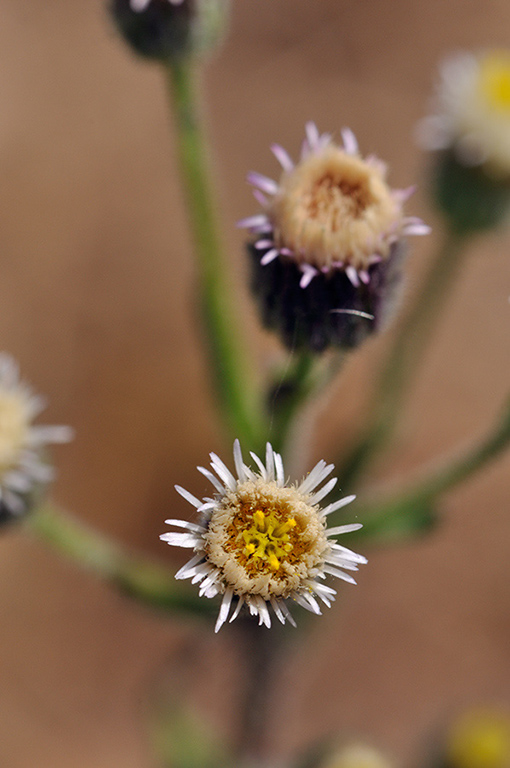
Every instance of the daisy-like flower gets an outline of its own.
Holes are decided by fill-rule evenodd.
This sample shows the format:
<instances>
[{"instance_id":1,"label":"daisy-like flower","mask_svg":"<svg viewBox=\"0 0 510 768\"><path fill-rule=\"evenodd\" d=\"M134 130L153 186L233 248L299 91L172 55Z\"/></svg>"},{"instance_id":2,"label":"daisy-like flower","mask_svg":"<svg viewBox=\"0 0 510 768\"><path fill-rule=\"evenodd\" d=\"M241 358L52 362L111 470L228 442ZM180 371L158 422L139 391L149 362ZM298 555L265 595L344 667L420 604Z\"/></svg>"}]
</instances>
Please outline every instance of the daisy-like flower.
<instances>
[{"instance_id":1,"label":"daisy-like flower","mask_svg":"<svg viewBox=\"0 0 510 768\"><path fill-rule=\"evenodd\" d=\"M259 623L271 627L270 607L281 623L287 621L296 626L287 603L294 602L313 613L320 614L319 600L329 607L337 592L323 582L328 574L355 584L350 573L366 562L366 558L337 543L334 537L361 528L361 524L351 524L327 529L326 517L351 502L355 496L348 496L323 508L318 505L335 486L336 477L319 487L332 471L334 467L321 460L301 483L292 485L286 483L281 456L267 443L265 464L256 454L250 453L258 471L253 470L244 463L239 442L234 442L234 460L237 478L215 454L211 453L211 471L202 467L197 468L212 484L216 492L214 498L199 499L177 485L176 490L198 510L199 522L170 519L165 523L186 531L161 534L160 538L170 545L193 549L195 554L176 574L177 579L191 578L192 583L200 583L200 595L210 598L223 595L215 630L219 630L228 618L233 622L245 604L251 615L258 616Z\"/></svg>"},{"instance_id":2,"label":"daisy-like flower","mask_svg":"<svg viewBox=\"0 0 510 768\"><path fill-rule=\"evenodd\" d=\"M226 28L229 0L111 0L111 12L118 28L126 40L135 52L149 59L164 61L202 54L214 48L221 42Z\"/></svg>"},{"instance_id":3,"label":"daisy-like flower","mask_svg":"<svg viewBox=\"0 0 510 768\"><path fill-rule=\"evenodd\" d=\"M54 473L53 469L42 457L47 444L68 442L72 438L72 430L64 426L39 426L32 423L35 418L44 408L44 400L39 396L34 394L26 384L20 381L17 364L8 354L0 353L0 519L6 520L26 512L30 507L36 494L53 479Z\"/></svg>"},{"instance_id":4,"label":"daisy-like flower","mask_svg":"<svg viewBox=\"0 0 510 768\"><path fill-rule=\"evenodd\" d=\"M484 166L488 173L496 177L510 177L510 50L489 50L477 56L466 52L460 53L447 59L440 69L440 77L437 89L433 114L419 124L418 137L426 148L436 150L453 149L459 162L467 166Z\"/></svg>"},{"instance_id":5,"label":"daisy-like flower","mask_svg":"<svg viewBox=\"0 0 510 768\"><path fill-rule=\"evenodd\" d=\"M418 141L424 148L435 152L434 182L433 189L437 204L456 229L467 232L492 228L507 219L510 206L510 50L489 50L477 56L469 53L460 53L446 60L442 66L434 101L433 113L419 123L417 130Z\"/></svg>"},{"instance_id":6,"label":"daisy-like flower","mask_svg":"<svg viewBox=\"0 0 510 768\"><path fill-rule=\"evenodd\" d=\"M391 190L386 181L386 166L373 155L362 159L354 133L347 128L342 131L343 147L336 145L329 134L320 134L315 124L309 122L299 161L296 165L284 148L276 144L271 147L283 170L279 182L252 171L247 177L264 212L239 221L239 226L246 228L257 237L250 246L254 264L253 289L261 304L264 322L282 333L284 342L291 346L302 344L319 351L329 345L354 346L368 333L379 327L394 291L403 235L425 235L430 229L420 219L403 215L403 204L413 192L412 188Z\"/></svg>"}]
</instances>

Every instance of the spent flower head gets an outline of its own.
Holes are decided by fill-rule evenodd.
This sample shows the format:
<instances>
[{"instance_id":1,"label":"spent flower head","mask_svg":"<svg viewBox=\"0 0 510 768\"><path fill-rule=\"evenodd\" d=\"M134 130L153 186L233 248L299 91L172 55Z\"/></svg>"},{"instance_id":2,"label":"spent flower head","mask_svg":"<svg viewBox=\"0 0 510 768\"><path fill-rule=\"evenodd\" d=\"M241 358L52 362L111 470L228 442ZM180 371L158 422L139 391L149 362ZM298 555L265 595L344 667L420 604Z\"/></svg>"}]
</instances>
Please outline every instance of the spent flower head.
<instances>
[{"instance_id":1,"label":"spent flower head","mask_svg":"<svg viewBox=\"0 0 510 768\"><path fill-rule=\"evenodd\" d=\"M222 40L226 29L228 18L229 0L110 0L110 7L112 15L120 32L135 52L147 58L164 61L202 54L217 47Z\"/></svg>"},{"instance_id":2,"label":"spent flower head","mask_svg":"<svg viewBox=\"0 0 510 768\"><path fill-rule=\"evenodd\" d=\"M315 124L309 122L299 161L295 164L283 147L274 144L272 150L283 169L279 182L255 172L248 174L248 181L255 187L254 194L264 212L241 220L238 224L257 236L250 246L254 266L253 289L260 303L265 324L279 331L288 346L307 346L318 352L329 345L355 346L369 333L379 327L394 296L403 235L424 235L430 230L419 218L404 216L403 205L414 189L391 189L386 182L386 165L374 156L361 157L355 135L348 128L342 131L343 146L336 145L329 134L320 134Z\"/></svg>"},{"instance_id":3,"label":"spent flower head","mask_svg":"<svg viewBox=\"0 0 510 768\"><path fill-rule=\"evenodd\" d=\"M321 614L318 599L329 607L337 592L323 582L328 574L355 584L349 572L356 571L366 558L337 543L333 537L362 528L358 523L327 529L326 517L352 501L354 496L345 497L322 508L318 504L334 487L337 478L331 479L319 489L320 484L332 473L333 466L321 460L301 483L289 485L286 481L281 457L267 443L265 464L256 454L250 453L258 471L253 470L244 463L239 442L235 440L234 447L235 476L215 454L211 453L211 471L202 467L197 468L212 484L216 492L213 498L198 499L186 490L176 485L176 490L198 510L198 522L170 519L166 523L186 531L162 534L159 538L171 545L194 549L194 556L175 574L178 579L190 578L193 583L200 583L200 595L210 598L223 595L215 631L227 620L232 606L231 622L236 618L245 604L251 615L259 616L259 623L271 627L270 606L281 623L295 623L288 606L293 601L312 613Z\"/></svg>"},{"instance_id":4,"label":"spent flower head","mask_svg":"<svg viewBox=\"0 0 510 768\"><path fill-rule=\"evenodd\" d=\"M490 228L501 222L507 215L510 204L510 50L491 49L478 54L462 52L450 57L442 64L433 104L432 114L418 124L417 139L423 147L436 153L435 196L439 206L459 230L477 230Z\"/></svg>"},{"instance_id":5,"label":"spent flower head","mask_svg":"<svg viewBox=\"0 0 510 768\"><path fill-rule=\"evenodd\" d=\"M54 473L53 468L48 464L44 455L45 448L48 444L67 442L72 438L72 430L64 426L45 426L33 425L33 420L45 408L44 400L39 396L34 394L26 384L20 381L17 364L9 355L0 352L0 521L6 521L27 511L33 504L38 493L53 479Z\"/></svg>"}]
</instances>

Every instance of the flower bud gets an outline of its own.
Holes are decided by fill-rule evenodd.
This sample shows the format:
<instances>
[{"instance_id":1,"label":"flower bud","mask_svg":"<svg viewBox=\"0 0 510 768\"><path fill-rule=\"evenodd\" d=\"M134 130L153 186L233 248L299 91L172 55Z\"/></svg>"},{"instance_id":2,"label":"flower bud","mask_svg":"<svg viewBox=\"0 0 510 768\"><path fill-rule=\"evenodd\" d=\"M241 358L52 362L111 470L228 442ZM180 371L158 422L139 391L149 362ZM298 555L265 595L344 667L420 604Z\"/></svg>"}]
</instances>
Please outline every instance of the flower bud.
<instances>
[{"instance_id":1,"label":"flower bud","mask_svg":"<svg viewBox=\"0 0 510 768\"><path fill-rule=\"evenodd\" d=\"M149 59L165 61L195 55L200 55L218 46L222 41L227 25L229 0L111 0L110 9L119 31L135 52Z\"/></svg>"}]
</instances>

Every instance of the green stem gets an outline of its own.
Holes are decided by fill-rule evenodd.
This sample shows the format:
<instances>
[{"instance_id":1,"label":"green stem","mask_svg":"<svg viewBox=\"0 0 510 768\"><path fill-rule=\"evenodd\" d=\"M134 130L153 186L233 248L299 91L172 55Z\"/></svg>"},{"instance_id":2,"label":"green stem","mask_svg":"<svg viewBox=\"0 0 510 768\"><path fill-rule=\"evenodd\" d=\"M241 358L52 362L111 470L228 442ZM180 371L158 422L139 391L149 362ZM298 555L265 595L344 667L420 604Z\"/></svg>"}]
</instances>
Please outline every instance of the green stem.
<instances>
[{"instance_id":1,"label":"green stem","mask_svg":"<svg viewBox=\"0 0 510 768\"><path fill-rule=\"evenodd\" d=\"M480 470L510 446L510 397L507 402L502 416L484 440L457 458L452 459L439 469L431 472L412 487L375 504L370 504L358 510L360 519L365 525L355 537L383 540L400 539L432 525L435 521L435 508L441 496Z\"/></svg>"},{"instance_id":2,"label":"green stem","mask_svg":"<svg viewBox=\"0 0 510 768\"><path fill-rule=\"evenodd\" d=\"M293 431L293 428L305 405L313 396L317 397L327 386L343 364L345 354L339 353L335 354L324 360L304 351L294 356L292 363L285 372L275 379L268 396L268 409L270 416L271 441L274 449L280 453L284 452Z\"/></svg>"},{"instance_id":3,"label":"green stem","mask_svg":"<svg viewBox=\"0 0 510 768\"><path fill-rule=\"evenodd\" d=\"M466 236L449 230L442 245L433 262L410 311L398 330L373 393L368 424L361 436L340 464L339 476L341 488L352 488L381 449L388 443L395 429L406 392L429 340L435 324L466 253Z\"/></svg>"},{"instance_id":4,"label":"green stem","mask_svg":"<svg viewBox=\"0 0 510 768\"><path fill-rule=\"evenodd\" d=\"M140 555L134 555L95 530L53 506L49 503L45 503L33 511L26 519L25 526L32 534L59 553L117 587L123 592L149 606L167 611L197 616L210 614L209 601L199 599L195 593L176 582L172 572Z\"/></svg>"},{"instance_id":5,"label":"green stem","mask_svg":"<svg viewBox=\"0 0 510 768\"><path fill-rule=\"evenodd\" d=\"M178 59L167 64L165 70L176 126L178 159L188 213L198 261L203 323L215 390L223 417L232 435L239 438L252 449L259 450L263 444L264 432L261 408L254 379L246 360L247 345L239 337L239 323L234 308L234 291L226 273L214 200L214 191L211 183L207 147L202 121L197 83L198 65L191 59Z\"/></svg>"}]
</instances>

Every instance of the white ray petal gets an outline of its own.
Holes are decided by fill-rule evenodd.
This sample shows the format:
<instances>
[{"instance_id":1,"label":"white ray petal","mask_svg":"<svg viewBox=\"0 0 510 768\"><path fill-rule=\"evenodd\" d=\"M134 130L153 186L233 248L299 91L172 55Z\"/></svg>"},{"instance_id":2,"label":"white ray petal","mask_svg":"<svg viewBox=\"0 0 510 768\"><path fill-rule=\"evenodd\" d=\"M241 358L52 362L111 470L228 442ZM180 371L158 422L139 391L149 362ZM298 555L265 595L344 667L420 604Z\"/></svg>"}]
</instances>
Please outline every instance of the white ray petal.
<instances>
[{"instance_id":1,"label":"white ray petal","mask_svg":"<svg viewBox=\"0 0 510 768\"><path fill-rule=\"evenodd\" d=\"M202 466L197 467L198 471L206 477L220 494L224 495L227 492L224 486L214 474L207 469Z\"/></svg>"},{"instance_id":2,"label":"white ray petal","mask_svg":"<svg viewBox=\"0 0 510 768\"><path fill-rule=\"evenodd\" d=\"M351 524L347 524L328 529L327 530L327 537L355 531L360 529L364 526L360 523L355 523Z\"/></svg>"},{"instance_id":3,"label":"white ray petal","mask_svg":"<svg viewBox=\"0 0 510 768\"><path fill-rule=\"evenodd\" d=\"M237 438L234 442L233 453L235 466L239 481L243 482L247 480L246 468L243 461L242 452L240 442Z\"/></svg>"},{"instance_id":4,"label":"white ray petal","mask_svg":"<svg viewBox=\"0 0 510 768\"><path fill-rule=\"evenodd\" d=\"M203 548L203 543L201 537L198 537L190 533L165 533L160 535L160 539L166 542L170 545L186 548Z\"/></svg>"},{"instance_id":5,"label":"white ray petal","mask_svg":"<svg viewBox=\"0 0 510 768\"><path fill-rule=\"evenodd\" d=\"M357 497L354 495L350 495L330 504L322 510L322 515L326 516L336 511L352 502Z\"/></svg>"},{"instance_id":6,"label":"white ray petal","mask_svg":"<svg viewBox=\"0 0 510 768\"><path fill-rule=\"evenodd\" d=\"M215 628L216 634L227 619L230 608L233 595L233 589L229 586L225 591L221 604L220 609L216 623Z\"/></svg>"},{"instance_id":7,"label":"white ray petal","mask_svg":"<svg viewBox=\"0 0 510 768\"><path fill-rule=\"evenodd\" d=\"M236 490L237 482L233 475L227 467L216 454L210 452L211 461L211 465L216 472L220 478L230 490Z\"/></svg>"},{"instance_id":8,"label":"white ray petal","mask_svg":"<svg viewBox=\"0 0 510 768\"><path fill-rule=\"evenodd\" d=\"M337 482L337 478L332 478L318 491L311 495L308 501L309 504L314 505L323 499L333 489Z\"/></svg>"},{"instance_id":9,"label":"white ray petal","mask_svg":"<svg viewBox=\"0 0 510 768\"><path fill-rule=\"evenodd\" d=\"M238 602L236 607L229 621L229 623L231 623L236 619L239 614L244 603L245 602L243 597L241 596L242 597L238 597Z\"/></svg>"},{"instance_id":10,"label":"white ray petal","mask_svg":"<svg viewBox=\"0 0 510 768\"><path fill-rule=\"evenodd\" d=\"M187 501L198 509L203 505L203 501L199 499L185 489L178 485L175 485L175 490Z\"/></svg>"},{"instance_id":11,"label":"white ray petal","mask_svg":"<svg viewBox=\"0 0 510 768\"><path fill-rule=\"evenodd\" d=\"M342 571L330 565L325 565L323 569L325 573L327 573L347 582L355 585L356 583L353 577L348 574L346 574Z\"/></svg>"},{"instance_id":12,"label":"white ray petal","mask_svg":"<svg viewBox=\"0 0 510 768\"><path fill-rule=\"evenodd\" d=\"M193 532L201 534L205 532L206 528L198 524L183 520L179 519L169 519L165 520L165 524L171 525L182 528L185 528Z\"/></svg>"}]
</instances>

